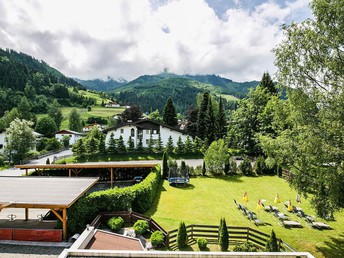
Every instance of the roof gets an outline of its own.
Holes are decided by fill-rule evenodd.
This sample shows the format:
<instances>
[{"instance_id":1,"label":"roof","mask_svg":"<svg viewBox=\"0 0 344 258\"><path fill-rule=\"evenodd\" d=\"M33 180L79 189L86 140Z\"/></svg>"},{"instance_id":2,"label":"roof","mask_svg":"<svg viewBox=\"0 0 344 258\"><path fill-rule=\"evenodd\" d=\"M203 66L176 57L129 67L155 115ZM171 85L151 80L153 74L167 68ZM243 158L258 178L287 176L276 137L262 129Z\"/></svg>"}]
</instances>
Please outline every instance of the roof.
<instances>
[{"instance_id":1,"label":"roof","mask_svg":"<svg viewBox=\"0 0 344 258\"><path fill-rule=\"evenodd\" d=\"M145 127L141 125L144 123L145 123L149 122L157 125L160 126L171 129L172 130L185 134L188 133L184 130L182 130L178 128L163 124L158 122L154 120L148 119L143 119L133 122L128 122L121 124L118 125L113 127L109 127L109 128L103 130L104 133L106 133L113 130L118 129L125 126L130 125L136 126L142 128L144 128Z\"/></svg>"},{"instance_id":2,"label":"roof","mask_svg":"<svg viewBox=\"0 0 344 258\"><path fill-rule=\"evenodd\" d=\"M18 165L14 166L17 168L24 169L66 169L72 168L71 169L83 168L87 169L88 168L141 168L153 168L157 166L157 164L155 163L125 163L121 162L113 163L109 162L105 163L96 162L98 163L82 163L60 164L32 164Z\"/></svg>"},{"instance_id":3,"label":"roof","mask_svg":"<svg viewBox=\"0 0 344 258\"><path fill-rule=\"evenodd\" d=\"M128 250L143 251L144 249L139 239L138 238L134 238L128 237L113 233L100 230L97 230L96 232L88 244L87 243L86 249L101 250Z\"/></svg>"},{"instance_id":4,"label":"roof","mask_svg":"<svg viewBox=\"0 0 344 258\"><path fill-rule=\"evenodd\" d=\"M54 133L55 134L71 134L78 135L82 135L82 136L86 134L82 133L70 130L61 130Z\"/></svg>"},{"instance_id":5,"label":"roof","mask_svg":"<svg viewBox=\"0 0 344 258\"><path fill-rule=\"evenodd\" d=\"M74 202L91 188L98 180L98 178L77 178L55 177L0 177L0 209L5 207L10 208L65 208L69 208Z\"/></svg>"}]
</instances>

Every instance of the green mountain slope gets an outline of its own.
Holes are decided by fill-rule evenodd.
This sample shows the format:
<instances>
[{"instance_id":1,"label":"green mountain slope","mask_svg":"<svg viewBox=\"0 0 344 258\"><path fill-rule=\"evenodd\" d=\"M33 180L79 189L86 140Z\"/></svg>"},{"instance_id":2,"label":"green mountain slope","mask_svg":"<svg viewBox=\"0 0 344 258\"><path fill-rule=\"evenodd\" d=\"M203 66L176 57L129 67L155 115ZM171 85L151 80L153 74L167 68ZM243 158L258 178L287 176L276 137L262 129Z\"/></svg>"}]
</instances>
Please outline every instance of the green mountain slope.
<instances>
[{"instance_id":1,"label":"green mountain slope","mask_svg":"<svg viewBox=\"0 0 344 258\"><path fill-rule=\"evenodd\" d=\"M75 78L76 81L78 82L86 88L91 90L107 92L114 90L119 87L127 83L127 81L123 80L115 80L111 78L110 77L107 81L99 79L89 80L83 80Z\"/></svg>"}]
</instances>

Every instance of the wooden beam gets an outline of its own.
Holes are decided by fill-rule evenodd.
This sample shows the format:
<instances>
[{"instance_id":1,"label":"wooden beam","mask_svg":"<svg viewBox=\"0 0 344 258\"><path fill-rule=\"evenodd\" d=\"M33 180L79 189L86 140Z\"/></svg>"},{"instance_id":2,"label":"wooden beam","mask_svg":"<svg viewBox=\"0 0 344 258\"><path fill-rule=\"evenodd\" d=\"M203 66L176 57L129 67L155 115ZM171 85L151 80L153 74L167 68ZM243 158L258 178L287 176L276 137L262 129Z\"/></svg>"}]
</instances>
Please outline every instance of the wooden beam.
<instances>
[{"instance_id":1,"label":"wooden beam","mask_svg":"<svg viewBox=\"0 0 344 258\"><path fill-rule=\"evenodd\" d=\"M51 210L61 222L63 222L63 218L59 215L61 214L56 213L58 212L53 209L51 209Z\"/></svg>"},{"instance_id":2,"label":"wooden beam","mask_svg":"<svg viewBox=\"0 0 344 258\"><path fill-rule=\"evenodd\" d=\"M113 188L113 168L111 168L110 171L110 177L111 179L110 178L111 182L111 188Z\"/></svg>"},{"instance_id":3,"label":"wooden beam","mask_svg":"<svg viewBox=\"0 0 344 258\"><path fill-rule=\"evenodd\" d=\"M27 208L25 208L25 221L28 221L29 219L29 209Z\"/></svg>"},{"instance_id":4,"label":"wooden beam","mask_svg":"<svg viewBox=\"0 0 344 258\"><path fill-rule=\"evenodd\" d=\"M12 205L14 203L9 202L8 203L0 204L0 211L4 208L5 208Z\"/></svg>"},{"instance_id":5,"label":"wooden beam","mask_svg":"<svg viewBox=\"0 0 344 258\"><path fill-rule=\"evenodd\" d=\"M62 220L63 226L63 240L65 240L67 236L67 213L66 209L63 209L63 222Z\"/></svg>"},{"instance_id":6,"label":"wooden beam","mask_svg":"<svg viewBox=\"0 0 344 258\"><path fill-rule=\"evenodd\" d=\"M72 169L71 168L67 169L69 170L69 177L71 177L72 171Z\"/></svg>"}]
</instances>

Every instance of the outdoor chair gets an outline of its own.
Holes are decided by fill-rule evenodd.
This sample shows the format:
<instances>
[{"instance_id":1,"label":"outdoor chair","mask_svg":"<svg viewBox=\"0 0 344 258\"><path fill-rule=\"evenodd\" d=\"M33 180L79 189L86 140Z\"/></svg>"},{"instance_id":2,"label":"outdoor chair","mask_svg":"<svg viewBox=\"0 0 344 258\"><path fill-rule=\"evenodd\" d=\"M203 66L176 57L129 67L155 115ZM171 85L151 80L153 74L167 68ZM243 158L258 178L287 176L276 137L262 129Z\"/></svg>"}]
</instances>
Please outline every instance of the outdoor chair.
<instances>
[{"instance_id":1,"label":"outdoor chair","mask_svg":"<svg viewBox=\"0 0 344 258\"><path fill-rule=\"evenodd\" d=\"M289 217L286 215L284 213L275 211L275 216L280 220L289 220Z\"/></svg>"},{"instance_id":2,"label":"outdoor chair","mask_svg":"<svg viewBox=\"0 0 344 258\"><path fill-rule=\"evenodd\" d=\"M256 226L263 225L265 225L265 222L261 221L263 220L258 219L256 214L250 211L249 210L248 215L249 220L253 221Z\"/></svg>"},{"instance_id":3,"label":"outdoor chair","mask_svg":"<svg viewBox=\"0 0 344 258\"><path fill-rule=\"evenodd\" d=\"M292 221L288 220L279 219L279 223L280 225L286 227L284 228L298 227L302 228L302 227L301 223L300 223L296 221Z\"/></svg>"},{"instance_id":4,"label":"outdoor chair","mask_svg":"<svg viewBox=\"0 0 344 258\"><path fill-rule=\"evenodd\" d=\"M327 224L322 222L311 221L307 221L307 225L313 228L321 230L324 229L331 229L330 225Z\"/></svg>"}]
</instances>

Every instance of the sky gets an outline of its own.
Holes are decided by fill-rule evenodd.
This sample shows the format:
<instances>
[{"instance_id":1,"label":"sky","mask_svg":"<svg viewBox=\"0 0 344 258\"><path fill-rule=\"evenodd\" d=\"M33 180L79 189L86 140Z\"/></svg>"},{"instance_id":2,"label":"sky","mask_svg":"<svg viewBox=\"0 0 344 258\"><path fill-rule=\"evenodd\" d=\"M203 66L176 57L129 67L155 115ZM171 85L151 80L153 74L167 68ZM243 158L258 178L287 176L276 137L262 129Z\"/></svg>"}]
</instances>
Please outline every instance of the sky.
<instances>
[{"instance_id":1,"label":"sky","mask_svg":"<svg viewBox=\"0 0 344 258\"><path fill-rule=\"evenodd\" d=\"M282 24L289 24L293 21L300 22L312 16L309 6L309 0L144 0L8 0L0 2L0 48L8 48L34 56L37 60L43 60L69 77L83 79L108 78L132 80L143 74L156 74L168 69L170 73L185 74L216 74L240 82L261 79L263 73L267 71L273 76L276 70L272 50L283 40Z\"/></svg>"}]
</instances>

